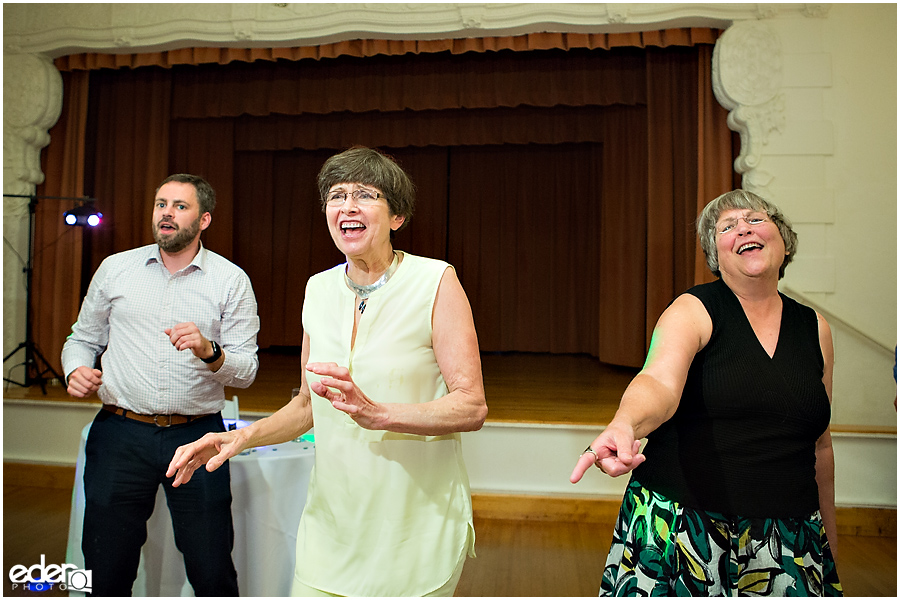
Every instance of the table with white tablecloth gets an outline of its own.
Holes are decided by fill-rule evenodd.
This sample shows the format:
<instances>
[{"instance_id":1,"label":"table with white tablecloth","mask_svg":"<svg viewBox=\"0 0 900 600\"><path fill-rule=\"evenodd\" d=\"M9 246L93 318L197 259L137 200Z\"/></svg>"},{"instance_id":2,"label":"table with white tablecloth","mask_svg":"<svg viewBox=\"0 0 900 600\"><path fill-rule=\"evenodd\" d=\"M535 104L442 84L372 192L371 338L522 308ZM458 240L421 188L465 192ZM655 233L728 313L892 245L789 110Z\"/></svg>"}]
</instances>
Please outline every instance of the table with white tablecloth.
<instances>
[{"instance_id":1,"label":"table with white tablecloth","mask_svg":"<svg viewBox=\"0 0 900 600\"><path fill-rule=\"evenodd\" d=\"M310 475L314 461L314 443L304 440L253 449L230 460L231 485L233 498L232 509L235 534L233 557L238 576L239 591L242 596L286 596L290 594L294 568L298 524L306 499ZM173 530L164 492L160 486L153 515L148 522L148 538L142 550L138 575L133 588L133 596L190 596L194 593L186 577L182 555L175 546ZM83 569L84 561L81 546L85 499L83 482L84 449L90 425L83 429L76 467L76 478L71 511L66 562Z\"/></svg>"}]
</instances>

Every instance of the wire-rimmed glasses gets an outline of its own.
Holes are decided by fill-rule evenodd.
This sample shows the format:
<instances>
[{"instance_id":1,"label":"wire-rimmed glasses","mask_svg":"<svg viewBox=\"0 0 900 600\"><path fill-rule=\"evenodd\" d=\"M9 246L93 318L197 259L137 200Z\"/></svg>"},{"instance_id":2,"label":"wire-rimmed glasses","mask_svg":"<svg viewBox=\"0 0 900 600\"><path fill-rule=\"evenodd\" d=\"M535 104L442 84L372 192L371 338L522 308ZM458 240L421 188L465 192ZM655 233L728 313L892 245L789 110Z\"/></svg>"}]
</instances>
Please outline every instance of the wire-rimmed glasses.
<instances>
[{"instance_id":1,"label":"wire-rimmed glasses","mask_svg":"<svg viewBox=\"0 0 900 600\"><path fill-rule=\"evenodd\" d=\"M330 206L336 207L344 205L348 197L352 197L356 204L362 206L368 206L376 204L379 198L383 198L383 195L372 191L360 188L352 192L338 191L331 191L326 196L326 203Z\"/></svg>"},{"instance_id":2,"label":"wire-rimmed glasses","mask_svg":"<svg viewBox=\"0 0 900 600\"><path fill-rule=\"evenodd\" d=\"M762 212L755 212L735 218L726 219L717 223L716 226L716 232L721 235L732 231L737 225L740 220L746 222L748 226L753 227L757 226L769 220L769 215Z\"/></svg>"}]
</instances>

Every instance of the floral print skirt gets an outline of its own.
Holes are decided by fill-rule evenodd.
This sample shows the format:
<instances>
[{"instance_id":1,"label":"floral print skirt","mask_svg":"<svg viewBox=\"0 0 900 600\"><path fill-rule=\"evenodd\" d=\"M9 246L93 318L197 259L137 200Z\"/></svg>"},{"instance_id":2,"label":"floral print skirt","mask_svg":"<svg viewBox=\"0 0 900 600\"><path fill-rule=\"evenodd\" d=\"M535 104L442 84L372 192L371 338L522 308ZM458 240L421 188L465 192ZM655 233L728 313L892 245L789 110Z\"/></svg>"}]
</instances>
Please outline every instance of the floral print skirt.
<instances>
[{"instance_id":1,"label":"floral print skirt","mask_svg":"<svg viewBox=\"0 0 900 600\"><path fill-rule=\"evenodd\" d=\"M842 590L820 515L818 511L804 518L774 519L737 517L685 507L645 488L632 478L627 488L614 532L609 556L603 573L600 596L843 596Z\"/></svg>"}]
</instances>

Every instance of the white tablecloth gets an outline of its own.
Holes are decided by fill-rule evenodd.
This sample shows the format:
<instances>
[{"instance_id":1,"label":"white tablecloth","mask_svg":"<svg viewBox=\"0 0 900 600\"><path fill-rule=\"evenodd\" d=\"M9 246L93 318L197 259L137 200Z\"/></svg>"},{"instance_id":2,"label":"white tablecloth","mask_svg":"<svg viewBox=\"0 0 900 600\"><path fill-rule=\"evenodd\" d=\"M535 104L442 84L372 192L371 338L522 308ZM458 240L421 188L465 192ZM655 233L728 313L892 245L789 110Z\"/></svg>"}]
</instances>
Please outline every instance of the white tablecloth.
<instances>
[{"instance_id":1,"label":"white tablecloth","mask_svg":"<svg viewBox=\"0 0 900 600\"><path fill-rule=\"evenodd\" d=\"M260 447L230 460L231 484L233 499L232 509L235 533L233 557L238 576L239 591L242 596L289 596L293 577L298 524L305 503L310 474L314 461L314 444L307 442L288 442L277 445ZM193 596L193 590L186 577L182 556L175 546L171 520L161 486L153 514L148 522L148 538L142 550L138 576L133 589L133 596ZM67 551L67 562L83 569L84 561L81 546L85 498L83 485L84 449L90 425L83 428L77 461Z\"/></svg>"}]
</instances>

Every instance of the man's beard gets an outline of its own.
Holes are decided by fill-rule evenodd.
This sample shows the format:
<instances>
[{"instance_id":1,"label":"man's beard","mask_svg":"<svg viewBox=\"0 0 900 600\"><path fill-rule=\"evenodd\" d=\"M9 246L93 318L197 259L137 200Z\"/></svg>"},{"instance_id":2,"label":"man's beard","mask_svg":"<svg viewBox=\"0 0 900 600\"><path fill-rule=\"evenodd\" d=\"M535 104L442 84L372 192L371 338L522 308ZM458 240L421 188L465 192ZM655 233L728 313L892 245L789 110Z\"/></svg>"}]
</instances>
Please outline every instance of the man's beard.
<instances>
[{"instance_id":1,"label":"man's beard","mask_svg":"<svg viewBox=\"0 0 900 600\"><path fill-rule=\"evenodd\" d=\"M171 254L177 253L183 250L193 241L200 231L200 216L186 229L177 229L173 235L165 236L161 236L159 232L159 222L155 225L153 230L154 238L161 250ZM172 220L167 222L177 227Z\"/></svg>"}]
</instances>

